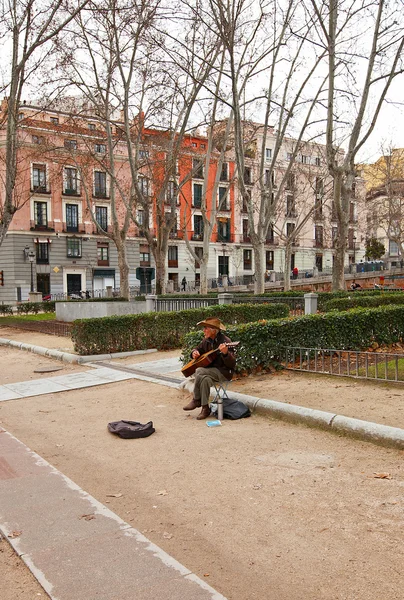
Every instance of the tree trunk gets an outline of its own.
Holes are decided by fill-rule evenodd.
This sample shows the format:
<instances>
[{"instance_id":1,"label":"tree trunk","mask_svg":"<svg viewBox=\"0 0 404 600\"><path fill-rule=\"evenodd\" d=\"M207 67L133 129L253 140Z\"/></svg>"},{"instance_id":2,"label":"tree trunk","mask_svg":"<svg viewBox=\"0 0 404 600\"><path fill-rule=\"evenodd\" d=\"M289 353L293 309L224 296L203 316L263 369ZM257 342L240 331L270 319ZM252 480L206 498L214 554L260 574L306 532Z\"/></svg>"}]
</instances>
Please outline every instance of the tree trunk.
<instances>
[{"instance_id":1,"label":"tree trunk","mask_svg":"<svg viewBox=\"0 0 404 600\"><path fill-rule=\"evenodd\" d=\"M117 244L116 245L118 253L118 263L120 275L120 296L128 300L130 299L129 286L129 266L127 254L127 249L125 241L124 241Z\"/></svg>"},{"instance_id":2,"label":"tree trunk","mask_svg":"<svg viewBox=\"0 0 404 600\"><path fill-rule=\"evenodd\" d=\"M206 256L204 256L200 263L200 294L206 295L208 293L207 276L207 261L205 257Z\"/></svg>"},{"instance_id":3,"label":"tree trunk","mask_svg":"<svg viewBox=\"0 0 404 600\"><path fill-rule=\"evenodd\" d=\"M260 241L253 244L254 256L255 271L254 282L254 294L261 294L265 292L265 271L264 267L265 263L265 251L264 242Z\"/></svg>"},{"instance_id":4,"label":"tree trunk","mask_svg":"<svg viewBox=\"0 0 404 600\"><path fill-rule=\"evenodd\" d=\"M291 258L292 250L290 242L287 242L285 246L285 254L284 277L284 291L290 291L291 289L290 275L291 269Z\"/></svg>"}]
</instances>

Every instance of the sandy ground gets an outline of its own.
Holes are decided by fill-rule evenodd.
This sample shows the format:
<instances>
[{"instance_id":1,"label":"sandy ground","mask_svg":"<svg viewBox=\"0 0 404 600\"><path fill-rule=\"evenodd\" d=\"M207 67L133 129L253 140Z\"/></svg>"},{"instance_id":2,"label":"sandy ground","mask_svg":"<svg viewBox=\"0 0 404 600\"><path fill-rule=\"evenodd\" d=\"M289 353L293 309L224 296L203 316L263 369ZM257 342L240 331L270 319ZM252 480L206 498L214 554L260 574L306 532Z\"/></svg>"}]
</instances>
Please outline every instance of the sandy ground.
<instances>
[{"instance_id":1,"label":"sandy ground","mask_svg":"<svg viewBox=\"0 0 404 600\"><path fill-rule=\"evenodd\" d=\"M178 390L136 380L0 403L0 424L123 518L225 595L230 600L402 600L403 555L403 525L404 453L302 426L288 424L260 416L234 422L225 421L220 428L210 428L181 409L189 398ZM246 393L349 414L389 424L402 424L403 389L325 377L306 376L287 373L249 378L232 383L232 387ZM44 592L3 540L0 544L0 579L3 583L1 600L31 600ZM124 418L155 423L156 434L144 440L122 440L107 433L107 422ZM0 384L25 372L27 355L35 362L35 355L19 351L3 357ZM162 353L118 361L127 364L165 358L176 353ZM113 499L109 494L123 494ZM44 360L37 356L38 365Z\"/></svg>"},{"instance_id":2,"label":"sandy ground","mask_svg":"<svg viewBox=\"0 0 404 600\"><path fill-rule=\"evenodd\" d=\"M404 452L382 448L321 431L257 416L237 422L225 421L220 428L210 428L181 410L188 397L174 389L137 380L0 403L0 424L85 489L231 600L273 599L278 600L402 600L403 555L403 524ZM280 375L249 378L231 384L243 392L306 405L339 406L358 411L354 400L362 399L360 410L378 414L377 398L384 394L383 412L390 422L396 418L398 404L404 402L401 388L375 387L357 382L284 373ZM0 579L3 583L1 600L31 600L44 592L3 540L0 544ZM145 440L122 440L107 433L107 422L124 418L143 421L153 420L157 433ZM23 373L28 355L35 363L35 355L17 350L3 358L0 382ZM124 359L127 364L174 355L171 353ZM117 499L109 494L123 494Z\"/></svg>"}]
</instances>

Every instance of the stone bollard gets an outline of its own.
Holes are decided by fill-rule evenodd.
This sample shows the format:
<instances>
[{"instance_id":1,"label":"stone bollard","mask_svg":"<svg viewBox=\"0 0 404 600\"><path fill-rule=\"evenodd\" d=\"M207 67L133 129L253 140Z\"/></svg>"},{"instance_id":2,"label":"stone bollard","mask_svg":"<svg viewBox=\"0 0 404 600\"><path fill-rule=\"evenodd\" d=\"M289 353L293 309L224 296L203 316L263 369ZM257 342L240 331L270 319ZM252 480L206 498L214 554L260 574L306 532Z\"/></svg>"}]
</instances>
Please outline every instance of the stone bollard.
<instances>
[{"instance_id":1,"label":"stone bollard","mask_svg":"<svg viewBox=\"0 0 404 600\"><path fill-rule=\"evenodd\" d=\"M146 312L153 312L157 309L156 308L157 295L153 295L151 293L150 295L146 295Z\"/></svg>"},{"instance_id":2,"label":"stone bollard","mask_svg":"<svg viewBox=\"0 0 404 600\"><path fill-rule=\"evenodd\" d=\"M42 302L42 293L40 292L30 292L29 295L29 302L38 303L38 302Z\"/></svg>"},{"instance_id":3,"label":"stone bollard","mask_svg":"<svg viewBox=\"0 0 404 600\"><path fill-rule=\"evenodd\" d=\"M219 305L222 304L232 304L233 302L233 294L229 293L219 293L218 296Z\"/></svg>"},{"instance_id":4,"label":"stone bollard","mask_svg":"<svg viewBox=\"0 0 404 600\"><path fill-rule=\"evenodd\" d=\"M106 296L107 298L111 298L112 296L112 286L106 286Z\"/></svg>"},{"instance_id":5,"label":"stone bollard","mask_svg":"<svg viewBox=\"0 0 404 600\"><path fill-rule=\"evenodd\" d=\"M306 293L308 294L304 294L305 304L305 314L316 314L317 312L317 306L318 294L314 293Z\"/></svg>"}]
</instances>

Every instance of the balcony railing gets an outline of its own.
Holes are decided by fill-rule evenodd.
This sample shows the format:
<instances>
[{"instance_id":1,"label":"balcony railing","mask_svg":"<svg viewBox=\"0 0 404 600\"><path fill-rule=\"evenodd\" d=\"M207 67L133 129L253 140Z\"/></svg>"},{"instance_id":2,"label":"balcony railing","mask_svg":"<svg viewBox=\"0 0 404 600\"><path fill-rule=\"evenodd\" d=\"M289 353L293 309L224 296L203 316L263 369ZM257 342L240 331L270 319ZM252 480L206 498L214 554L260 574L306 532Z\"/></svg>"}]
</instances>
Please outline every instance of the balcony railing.
<instances>
[{"instance_id":1,"label":"balcony railing","mask_svg":"<svg viewBox=\"0 0 404 600\"><path fill-rule=\"evenodd\" d=\"M31 193L48 194L52 193L51 192L50 188L49 188L45 185L40 185L34 186L34 184L31 188Z\"/></svg>"},{"instance_id":2,"label":"balcony railing","mask_svg":"<svg viewBox=\"0 0 404 600\"><path fill-rule=\"evenodd\" d=\"M100 199L109 199L109 192L106 190L99 190L95 189L93 192L93 197Z\"/></svg>"},{"instance_id":3,"label":"balcony railing","mask_svg":"<svg viewBox=\"0 0 404 600\"><path fill-rule=\"evenodd\" d=\"M170 260L169 258L168 263L168 267L171 268L178 268L178 259L174 260Z\"/></svg>"},{"instance_id":4,"label":"balcony railing","mask_svg":"<svg viewBox=\"0 0 404 600\"><path fill-rule=\"evenodd\" d=\"M35 223L35 221L30 221L30 230L41 231L54 231L54 222L52 221L48 221L45 223Z\"/></svg>"},{"instance_id":5,"label":"balcony railing","mask_svg":"<svg viewBox=\"0 0 404 600\"><path fill-rule=\"evenodd\" d=\"M66 189L62 189L62 194L68 196L80 196L80 191L79 193L78 189L72 189L64 188Z\"/></svg>"},{"instance_id":6,"label":"balcony railing","mask_svg":"<svg viewBox=\"0 0 404 600\"><path fill-rule=\"evenodd\" d=\"M191 239L195 241L198 241L203 240L203 233L192 233Z\"/></svg>"}]
</instances>

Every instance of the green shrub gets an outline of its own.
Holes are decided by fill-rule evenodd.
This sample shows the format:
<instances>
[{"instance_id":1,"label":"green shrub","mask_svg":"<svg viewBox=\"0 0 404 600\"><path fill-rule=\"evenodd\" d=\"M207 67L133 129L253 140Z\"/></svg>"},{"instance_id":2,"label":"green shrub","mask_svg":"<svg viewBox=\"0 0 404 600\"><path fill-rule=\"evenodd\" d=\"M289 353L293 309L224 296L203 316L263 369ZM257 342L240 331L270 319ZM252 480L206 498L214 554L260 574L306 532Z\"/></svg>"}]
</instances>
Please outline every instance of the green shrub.
<instances>
[{"instance_id":1,"label":"green shrub","mask_svg":"<svg viewBox=\"0 0 404 600\"><path fill-rule=\"evenodd\" d=\"M322 348L350 350L361 350L369 348L374 341L380 344L391 344L401 341L404 337L404 306L390 306L373 309L355 309L349 312L332 312L325 314L308 315L291 319L270 320L227 327L227 333L232 340L241 342L237 350L237 372L251 372L268 369L283 358L285 347ZM182 355L183 362L188 362L191 350L198 344L201 338L201 332L193 332L186 335Z\"/></svg>"},{"instance_id":2,"label":"green shrub","mask_svg":"<svg viewBox=\"0 0 404 600\"><path fill-rule=\"evenodd\" d=\"M196 323L210 316L216 316L226 323L242 323L262 319L286 317L289 311L287 306L282 304L241 304L239 305L218 305L211 307L186 310L177 312L143 313L136 315L128 315L78 320L73 322L72 335L76 352L83 355L121 352L152 348L164 349L181 347L184 335L196 327Z\"/></svg>"},{"instance_id":3,"label":"green shrub","mask_svg":"<svg viewBox=\"0 0 404 600\"><path fill-rule=\"evenodd\" d=\"M2 304L0 306L0 314L4 314L2 315L9 314L13 314L12 305Z\"/></svg>"},{"instance_id":4,"label":"green shrub","mask_svg":"<svg viewBox=\"0 0 404 600\"><path fill-rule=\"evenodd\" d=\"M400 293L390 293L387 295L368 295L364 293L357 294L356 292L346 298L334 299L325 303L324 308L325 312L333 310L345 311L354 308L365 307L374 308L380 306L384 306L404 304L404 294Z\"/></svg>"},{"instance_id":5,"label":"green shrub","mask_svg":"<svg viewBox=\"0 0 404 600\"><path fill-rule=\"evenodd\" d=\"M24 302L17 305L17 313L19 314L23 314L23 313L27 314L29 313L36 314L40 312L42 303L30 302Z\"/></svg>"}]
</instances>

